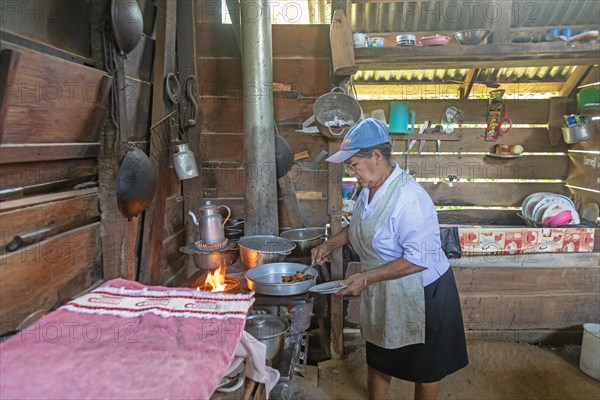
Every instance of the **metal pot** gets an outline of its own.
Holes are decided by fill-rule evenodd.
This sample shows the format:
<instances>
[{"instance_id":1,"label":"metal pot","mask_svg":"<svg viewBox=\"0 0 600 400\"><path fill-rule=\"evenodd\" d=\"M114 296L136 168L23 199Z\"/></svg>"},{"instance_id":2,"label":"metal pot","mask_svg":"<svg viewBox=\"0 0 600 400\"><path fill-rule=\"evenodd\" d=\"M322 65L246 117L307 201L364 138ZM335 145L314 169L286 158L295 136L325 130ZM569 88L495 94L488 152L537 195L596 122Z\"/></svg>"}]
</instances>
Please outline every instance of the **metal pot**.
<instances>
[{"instance_id":1,"label":"metal pot","mask_svg":"<svg viewBox=\"0 0 600 400\"><path fill-rule=\"evenodd\" d=\"M590 139L595 136L597 132L592 124L590 116L586 116L586 123L580 126L566 127L562 127L563 138L567 144L571 144Z\"/></svg>"},{"instance_id":2,"label":"metal pot","mask_svg":"<svg viewBox=\"0 0 600 400\"><path fill-rule=\"evenodd\" d=\"M221 266L227 267L231 265L236 261L238 254L238 249L232 245L222 250L210 252L201 252L196 247L194 242L180 248L180 252L191 255L197 268L203 270L213 270Z\"/></svg>"},{"instance_id":3,"label":"metal pot","mask_svg":"<svg viewBox=\"0 0 600 400\"><path fill-rule=\"evenodd\" d=\"M289 255L296 246L294 242L280 237L269 235L242 236L239 241L240 255L240 263L246 268L253 268L260 265L270 263L282 261Z\"/></svg>"},{"instance_id":4,"label":"metal pot","mask_svg":"<svg viewBox=\"0 0 600 400\"><path fill-rule=\"evenodd\" d=\"M296 248L292 251L291 256L294 257L311 257L311 249L322 243L325 233L325 228L313 227L309 228L303 228L288 230L281 233L280 236L292 241L296 244Z\"/></svg>"},{"instance_id":5,"label":"metal pot","mask_svg":"<svg viewBox=\"0 0 600 400\"><path fill-rule=\"evenodd\" d=\"M307 266L299 263L277 262L262 265L247 271L245 275L249 289L253 290L257 293L274 296L291 296L307 292L309 288L315 285L318 275L318 271L314 268L309 268L305 273L314 276L311 280L283 283L281 277L293 275L297 272L301 271Z\"/></svg>"},{"instance_id":6,"label":"metal pot","mask_svg":"<svg viewBox=\"0 0 600 400\"><path fill-rule=\"evenodd\" d=\"M245 370L246 364L244 360L236 368L225 376L221 381L210 398L210 400L237 400L243 398L245 378Z\"/></svg>"},{"instance_id":7,"label":"metal pot","mask_svg":"<svg viewBox=\"0 0 600 400\"><path fill-rule=\"evenodd\" d=\"M342 88L336 87L329 92L319 97L315 102L313 106L313 111L316 125L321 133L325 136L331 138L340 138L354 125L362 118L362 110L358 101L354 98L348 95Z\"/></svg>"},{"instance_id":8,"label":"metal pot","mask_svg":"<svg viewBox=\"0 0 600 400\"><path fill-rule=\"evenodd\" d=\"M245 330L262 343L266 345L266 361L272 365L276 364L281 358L283 351L285 335L289 328L288 321L275 315L267 314L265 315L252 315L247 317Z\"/></svg>"}]
</instances>

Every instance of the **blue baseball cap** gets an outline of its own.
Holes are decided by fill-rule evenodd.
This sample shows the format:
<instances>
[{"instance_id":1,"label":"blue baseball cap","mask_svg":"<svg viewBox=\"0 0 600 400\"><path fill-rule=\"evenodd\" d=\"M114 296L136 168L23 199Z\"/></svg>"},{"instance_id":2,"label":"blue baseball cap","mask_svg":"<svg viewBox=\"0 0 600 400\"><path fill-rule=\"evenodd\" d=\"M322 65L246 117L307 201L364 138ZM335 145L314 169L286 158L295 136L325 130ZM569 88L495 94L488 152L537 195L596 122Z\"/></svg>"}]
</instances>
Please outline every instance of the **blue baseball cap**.
<instances>
[{"instance_id":1,"label":"blue baseball cap","mask_svg":"<svg viewBox=\"0 0 600 400\"><path fill-rule=\"evenodd\" d=\"M340 146L340 150L325 160L332 163L340 163L345 161L354 155L362 149L372 147L379 144L392 142L388 132L388 126L376 118L366 118L358 123L350 129Z\"/></svg>"}]
</instances>

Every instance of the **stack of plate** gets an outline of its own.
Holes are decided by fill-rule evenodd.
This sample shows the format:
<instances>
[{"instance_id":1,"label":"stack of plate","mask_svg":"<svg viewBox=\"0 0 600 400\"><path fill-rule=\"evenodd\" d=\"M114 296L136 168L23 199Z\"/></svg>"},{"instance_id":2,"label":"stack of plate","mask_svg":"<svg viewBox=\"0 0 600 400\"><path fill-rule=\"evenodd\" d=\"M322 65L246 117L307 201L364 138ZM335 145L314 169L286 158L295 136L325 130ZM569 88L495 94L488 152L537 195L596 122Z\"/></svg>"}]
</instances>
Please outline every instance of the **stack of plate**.
<instances>
[{"instance_id":1,"label":"stack of plate","mask_svg":"<svg viewBox=\"0 0 600 400\"><path fill-rule=\"evenodd\" d=\"M530 195L523 201L521 209L521 215L530 225L539 226L551 226L580 224L580 218L578 213L572 200L565 196L558 194L547 192L538 192Z\"/></svg>"}]
</instances>

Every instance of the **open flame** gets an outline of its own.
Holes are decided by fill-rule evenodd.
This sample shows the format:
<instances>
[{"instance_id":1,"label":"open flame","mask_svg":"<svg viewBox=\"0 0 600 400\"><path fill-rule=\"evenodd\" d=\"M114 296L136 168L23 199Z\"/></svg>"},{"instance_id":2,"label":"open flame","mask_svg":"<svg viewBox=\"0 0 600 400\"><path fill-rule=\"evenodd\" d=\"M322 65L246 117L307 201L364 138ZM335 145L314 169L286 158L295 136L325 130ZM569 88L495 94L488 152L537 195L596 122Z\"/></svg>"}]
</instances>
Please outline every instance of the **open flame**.
<instances>
[{"instance_id":1,"label":"open flame","mask_svg":"<svg viewBox=\"0 0 600 400\"><path fill-rule=\"evenodd\" d=\"M212 292L222 292L226 290L227 286L225 282L226 266L222 263L214 272L214 276L210 271L208 274L204 284L204 290Z\"/></svg>"}]
</instances>

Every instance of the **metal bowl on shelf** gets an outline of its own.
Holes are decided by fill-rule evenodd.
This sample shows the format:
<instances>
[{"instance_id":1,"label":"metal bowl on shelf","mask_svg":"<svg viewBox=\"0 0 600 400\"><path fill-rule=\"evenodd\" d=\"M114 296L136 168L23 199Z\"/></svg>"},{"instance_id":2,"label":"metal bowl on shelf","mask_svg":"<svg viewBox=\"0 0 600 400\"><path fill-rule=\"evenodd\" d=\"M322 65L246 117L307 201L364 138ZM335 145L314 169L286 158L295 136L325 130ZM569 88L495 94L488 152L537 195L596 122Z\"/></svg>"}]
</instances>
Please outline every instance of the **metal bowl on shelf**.
<instances>
[{"instance_id":1,"label":"metal bowl on shelf","mask_svg":"<svg viewBox=\"0 0 600 400\"><path fill-rule=\"evenodd\" d=\"M490 31L485 29L474 29L470 30L466 30L457 32L454 33L454 37L457 42L463 45L476 45L482 42L486 38Z\"/></svg>"}]
</instances>

